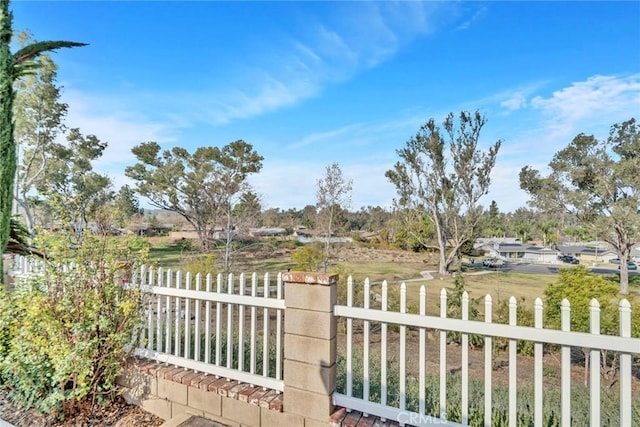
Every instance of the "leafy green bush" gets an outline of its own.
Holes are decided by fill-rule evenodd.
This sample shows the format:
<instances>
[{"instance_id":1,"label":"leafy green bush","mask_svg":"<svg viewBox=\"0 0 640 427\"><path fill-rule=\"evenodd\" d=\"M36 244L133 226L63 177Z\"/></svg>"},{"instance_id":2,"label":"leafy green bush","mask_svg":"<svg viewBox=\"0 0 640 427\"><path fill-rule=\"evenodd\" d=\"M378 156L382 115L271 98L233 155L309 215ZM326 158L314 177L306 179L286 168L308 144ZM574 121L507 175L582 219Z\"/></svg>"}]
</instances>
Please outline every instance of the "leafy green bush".
<instances>
[{"instance_id":1,"label":"leafy green bush","mask_svg":"<svg viewBox=\"0 0 640 427\"><path fill-rule=\"evenodd\" d=\"M322 248L319 244L316 243L312 244L308 244L299 248L294 250L291 256L292 261L295 263L296 269L300 269L304 271L318 271L320 265L324 258L324 254Z\"/></svg>"},{"instance_id":2,"label":"leafy green bush","mask_svg":"<svg viewBox=\"0 0 640 427\"><path fill-rule=\"evenodd\" d=\"M148 239L142 237L134 236L127 239L128 245L128 249L135 252L142 251L148 251L152 246Z\"/></svg>"},{"instance_id":3,"label":"leafy green bush","mask_svg":"<svg viewBox=\"0 0 640 427\"><path fill-rule=\"evenodd\" d=\"M546 287L544 293L546 301L545 307L545 320L548 327L560 329L561 321L561 303L563 299L569 300L571 311L570 318L572 331L588 332L590 328L590 301L595 298L600 304L600 334L619 335L619 303L622 297L627 298L632 307L631 336L636 337L640 336L640 304L630 295L619 295L619 284L598 274L590 273L585 266L580 265L570 269L561 269L557 282L551 284ZM615 381L619 366L617 354L601 350L602 357L601 364L601 371L606 380ZM583 358L585 365L585 381L588 365L588 354L590 349L583 348ZM637 354L633 359L638 360Z\"/></svg>"},{"instance_id":4,"label":"leafy green bush","mask_svg":"<svg viewBox=\"0 0 640 427\"><path fill-rule=\"evenodd\" d=\"M532 327L534 326L534 313L533 309L526 305L524 298L520 298L517 305L516 314L516 325ZM509 299L497 299L493 320L495 323L508 324L509 322ZM534 354L534 342L522 340L518 340L516 348L518 353L529 356ZM496 350L505 350L508 348L509 340L501 337L496 337L494 340Z\"/></svg>"},{"instance_id":5,"label":"leafy green bush","mask_svg":"<svg viewBox=\"0 0 640 427\"><path fill-rule=\"evenodd\" d=\"M140 292L123 287L123 281L135 265L135 256L128 248L128 242L86 235L73 250L64 244L45 248L48 257L44 274L16 284L16 290L3 296L3 313L0 317L0 379L12 399L26 407L34 407L44 412L55 412L61 417L74 412L81 403L104 404L117 395L115 380L130 353L127 346L141 318ZM56 240L64 243L64 237Z\"/></svg>"},{"instance_id":6,"label":"leafy green bush","mask_svg":"<svg viewBox=\"0 0 640 427\"><path fill-rule=\"evenodd\" d=\"M215 264L217 258L215 252L210 252L203 255L195 255L187 257L182 260L180 268L184 273L189 272L195 277L197 274L201 274L203 283L203 285L207 274L211 273L215 283L215 278L217 271Z\"/></svg>"}]
</instances>

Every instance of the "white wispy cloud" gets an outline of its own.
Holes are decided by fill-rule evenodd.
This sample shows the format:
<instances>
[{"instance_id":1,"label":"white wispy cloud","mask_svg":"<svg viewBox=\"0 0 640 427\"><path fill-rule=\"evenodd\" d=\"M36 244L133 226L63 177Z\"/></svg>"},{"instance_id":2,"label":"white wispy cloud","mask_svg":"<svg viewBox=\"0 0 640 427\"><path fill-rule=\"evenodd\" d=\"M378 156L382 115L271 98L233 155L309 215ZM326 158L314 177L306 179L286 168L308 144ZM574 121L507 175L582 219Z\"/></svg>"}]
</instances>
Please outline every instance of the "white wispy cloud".
<instances>
[{"instance_id":1,"label":"white wispy cloud","mask_svg":"<svg viewBox=\"0 0 640 427\"><path fill-rule=\"evenodd\" d=\"M460 24L458 25L457 30L465 30L472 26L474 22L478 20L486 13L487 9L486 7L482 7L476 11L471 17L465 20Z\"/></svg>"},{"instance_id":2,"label":"white wispy cloud","mask_svg":"<svg viewBox=\"0 0 640 427\"><path fill-rule=\"evenodd\" d=\"M317 180L321 178L325 172L325 164L312 161L291 163L282 162L275 159L266 159L262 170L259 174L249 178L250 183L256 191L263 196L263 208L301 208L307 205L315 205L316 199ZM356 210L364 206L377 206L390 207L393 199L396 195L395 187L385 178L385 173L389 168L388 164L353 163L344 161L339 163L345 179L353 181L353 185L350 209Z\"/></svg>"},{"instance_id":3,"label":"white wispy cloud","mask_svg":"<svg viewBox=\"0 0 640 427\"><path fill-rule=\"evenodd\" d=\"M640 74L633 74L628 76L600 75L592 76L583 81L575 82L569 86L553 92L550 97L537 96L532 99L530 103L533 108L539 110L546 119L547 126L552 129L554 133L560 136L573 134L580 128L586 132L590 129L632 117L640 112Z\"/></svg>"},{"instance_id":4,"label":"white wispy cloud","mask_svg":"<svg viewBox=\"0 0 640 427\"><path fill-rule=\"evenodd\" d=\"M518 110L527 106L527 102L526 97L523 93L518 92L513 94L510 98L505 100L500 103L500 105L508 110L513 111Z\"/></svg>"},{"instance_id":5,"label":"white wispy cloud","mask_svg":"<svg viewBox=\"0 0 640 427\"><path fill-rule=\"evenodd\" d=\"M343 140L352 140L353 137L364 129L366 129L365 125L361 123L355 123L344 127L343 127L322 132L318 132L307 135L300 139L292 143L287 146L288 149L300 149L315 145L325 145L329 143L342 141Z\"/></svg>"},{"instance_id":6,"label":"white wispy cloud","mask_svg":"<svg viewBox=\"0 0 640 427\"><path fill-rule=\"evenodd\" d=\"M318 88L310 82L302 80L290 81L284 81L270 75L265 75L260 79L261 85L252 92L237 90L230 91L221 98L226 100L209 108L212 121L216 124L224 124L236 119L243 119L258 116L267 112L294 105L302 99L312 96L317 93Z\"/></svg>"},{"instance_id":7,"label":"white wispy cloud","mask_svg":"<svg viewBox=\"0 0 640 427\"><path fill-rule=\"evenodd\" d=\"M115 169L122 171L122 164L132 164L135 160L130 148L145 141L172 142L176 140L175 135L176 126L170 123L153 120L146 117L137 112L128 110L116 102L112 98L106 97L96 102L97 100L84 94L71 90L64 93L62 97L62 101L70 105L67 118L65 122L68 127L72 128L77 127L85 135L93 134L108 145L102 157L96 161L96 166L104 170ZM96 108L100 109L97 113Z\"/></svg>"},{"instance_id":8,"label":"white wispy cloud","mask_svg":"<svg viewBox=\"0 0 640 427\"><path fill-rule=\"evenodd\" d=\"M209 107L213 123L227 123L233 120L254 117L283 108L291 107L301 101L318 95L328 85L350 79L363 70L377 65L393 57L405 44L419 36L434 30L436 24L429 20L443 9L450 9L450 5L437 5L427 2L370 3L366 2L341 4L340 12L347 16L328 22L312 21L307 24L309 29L306 35L292 35L287 45L278 47L284 51L272 52L269 56L278 60L270 63L255 63L249 64L253 71L248 73L249 80L235 82L235 88L211 96L224 101Z\"/></svg>"}]
</instances>

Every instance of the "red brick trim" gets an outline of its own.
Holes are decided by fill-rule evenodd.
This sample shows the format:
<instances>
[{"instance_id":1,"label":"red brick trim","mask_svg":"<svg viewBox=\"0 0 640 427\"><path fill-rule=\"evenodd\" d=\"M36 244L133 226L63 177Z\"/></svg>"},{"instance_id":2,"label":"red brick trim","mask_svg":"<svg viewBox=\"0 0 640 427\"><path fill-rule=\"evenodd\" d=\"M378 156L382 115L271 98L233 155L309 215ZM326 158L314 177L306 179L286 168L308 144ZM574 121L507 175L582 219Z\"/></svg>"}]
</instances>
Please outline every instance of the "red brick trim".
<instances>
[{"instance_id":1,"label":"red brick trim","mask_svg":"<svg viewBox=\"0 0 640 427\"><path fill-rule=\"evenodd\" d=\"M383 421L381 418L374 416L365 416L361 411L349 411L345 408L338 406L330 417L329 424L330 427L371 427L375 426L386 427L399 427L399 423L397 421L387 420Z\"/></svg>"},{"instance_id":2,"label":"red brick trim","mask_svg":"<svg viewBox=\"0 0 640 427\"><path fill-rule=\"evenodd\" d=\"M138 357L128 359L127 369L133 369L153 377L176 382L223 396L279 412L283 412L283 396L280 392L217 376L198 372L189 369L177 367Z\"/></svg>"}]
</instances>

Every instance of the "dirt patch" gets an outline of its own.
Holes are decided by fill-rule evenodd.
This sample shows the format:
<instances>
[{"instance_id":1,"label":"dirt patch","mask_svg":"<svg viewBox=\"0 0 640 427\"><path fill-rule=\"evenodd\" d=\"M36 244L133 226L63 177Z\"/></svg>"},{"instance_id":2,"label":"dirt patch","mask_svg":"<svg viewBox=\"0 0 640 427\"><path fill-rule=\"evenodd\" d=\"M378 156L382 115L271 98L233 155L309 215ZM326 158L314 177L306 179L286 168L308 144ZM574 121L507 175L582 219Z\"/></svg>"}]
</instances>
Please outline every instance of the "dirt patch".
<instances>
[{"instance_id":1,"label":"dirt patch","mask_svg":"<svg viewBox=\"0 0 640 427\"><path fill-rule=\"evenodd\" d=\"M374 262L387 263L392 262L412 264L419 263L435 265L434 260L429 254L412 252L400 250L382 249L378 249L365 247L361 247L356 245L337 245L332 248L332 254L338 262L352 262L356 263L365 262Z\"/></svg>"},{"instance_id":2,"label":"dirt patch","mask_svg":"<svg viewBox=\"0 0 640 427\"><path fill-rule=\"evenodd\" d=\"M73 415L61 421L51 414L43 414L34 409L25 409L13 403L7 396L6 390L0 389L0 419L5 421L17 427L134 427L156 427L162 425L164 420L146 411L140 407L128 404L125 400L119 397L106 407L98 406L94 407L86 406Z\"/></svg>"},{"instance_id":3,"label":"dirt patch","mask_svg":"<svg viewBox=\"0 0 640 427\"><path fill-rule=\"evenodd\" d=\"M548 389L559 389L561 385L561 363L559 351L544 353L543 360L543 386ZM426 375L437 375L440 371L440 332L427 329L425 347ZM406 375L417 378L419 374L419 334L417 329L407 328L406 335ZM507 350L498 350L492 355L491 382L493 386L509 386L509 355ZM535 367L535 360L533 356L518 354L516 362L516 381L519 387L533 387ZM485 352L482 346L476 347L470 346L468 353L468 370L469 378L484 382L485 370ZM446 347L446 369L448 373L459 373L462 369L462 346L457 343L449 343ZM400 333L390 327L387 334L387 360L399 361ZM372 323L368 346L372 362L379 362L381 343L379 325ZM364 342L362 322L354 321L354 330L352 339L354 355L362 356ZM571 367L571 384L585 384L585 367L575 360ZM346 336L344 324L341 324L337 338L338 354L346 355ZM632 379L633 399L640 399L640 374L636 373ZM619 386L617 373L614 377L609 379L601 377L602 386L614 389ZM580 350L576 348L573 357L579 357Z\"/></svg>"}]
</instances>

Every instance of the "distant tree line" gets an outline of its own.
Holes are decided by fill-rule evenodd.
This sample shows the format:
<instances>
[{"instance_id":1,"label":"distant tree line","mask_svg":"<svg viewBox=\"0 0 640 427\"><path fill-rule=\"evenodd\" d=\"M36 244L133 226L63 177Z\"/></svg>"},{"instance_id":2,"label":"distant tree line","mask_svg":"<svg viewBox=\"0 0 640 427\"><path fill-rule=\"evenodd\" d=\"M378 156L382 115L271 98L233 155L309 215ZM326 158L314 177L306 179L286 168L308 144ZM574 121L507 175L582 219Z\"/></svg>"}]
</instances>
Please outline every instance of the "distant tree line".
<instances>
[{"instance_id":1,"label":"distant tree line","mask_svg":"<svg viewBox=\"0 0 640 427\"><path fill-rule=\"evenodd\" d=\"M310 187L310 204L299 209L264 208L259 194L248 184L248 177L261 171L263 158L250 143L239 139L220 147L199 147L192 152L180 147L164 148L154 141L143 142L131 150L138 161L124 170L133 183L116 189L110 177L93 169L109 143L64 124L68 106L60 101L61 88L57 83L57 65L44 53L37 58L37 66L15 80L15 102L12 107L17 165L15 176L15 204L25 219L27 229L33 234L38 226L53 225L76 229L78 240L89 226L99 233L157 220L142 214L139 196L155 207L172 213L197 232L202 250L222 249L224 268L229 270L231 256L239 244L236 240L253 227L282 227L291 233L300 226L319 231L324 238L324 264L330 259L331 235L350 236L371 245L417 251L429 251L438 256L440 273L447 274L462 255L473 255L473 242L479 237L514 237L525 243L537 239L545 247L564 241L603 240L610 243L621 259L621 292L628 293L628 273L625 266L632 247L640 241L640 133L634 118L612 126L609 137L603 141L581 133L553 158L549 165L551 172L547 177L527 165L520 173L520 186L531 195L530 206L503 213L494 200L486 208L479 203L488 193L491 175L502 141L496 141L483 152L480 136L486 119L479 111L447 115L441 124L430 118L397 152L398 160L385 176L396 187L398 198L390 202L392 207L364 206L352 211L350 204L352 181L346 177L336 161L318 175L314 204ZM25 34L18 40L27 47L31 41Z\"/></svg>"}]
</instances>

